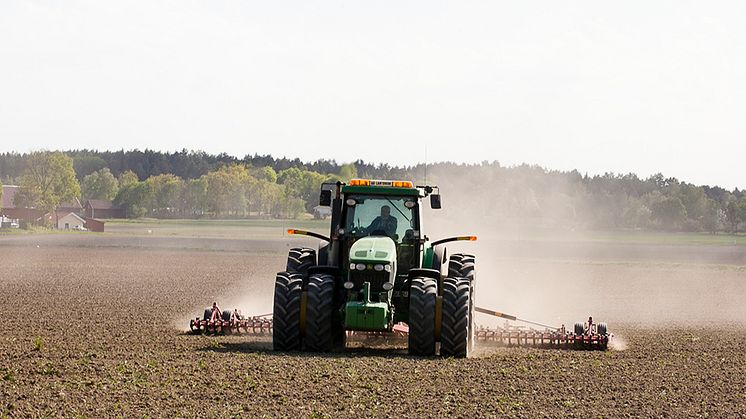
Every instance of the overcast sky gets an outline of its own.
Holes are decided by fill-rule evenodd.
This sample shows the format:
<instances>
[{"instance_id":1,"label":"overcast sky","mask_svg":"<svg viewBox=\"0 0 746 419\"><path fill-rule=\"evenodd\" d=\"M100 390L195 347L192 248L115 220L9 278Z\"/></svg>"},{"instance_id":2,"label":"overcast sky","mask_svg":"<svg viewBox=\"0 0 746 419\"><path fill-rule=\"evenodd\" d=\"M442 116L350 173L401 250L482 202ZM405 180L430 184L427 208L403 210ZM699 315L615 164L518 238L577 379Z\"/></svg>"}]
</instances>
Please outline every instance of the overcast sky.
<instances>
[{"instance_id":1,"label":"overcast sky","mask_svg":"<svg viewBox=\"0 0 746 419\"><path fill-rule=\"evenodd\" d=\"M476 2L332 1L321 2L65 1L0 1L0 151L26 151L34 149L199 149L236 155L267 153L310 160L321 158L412 164L426 160L470 162L498 160L504 165L531 163L555 169L576 169L587 173L635 172L644 177L658 171L699 184L746 187L746 2L630 1L621 2L497 1Z\"/></svg>"}]
</instances>

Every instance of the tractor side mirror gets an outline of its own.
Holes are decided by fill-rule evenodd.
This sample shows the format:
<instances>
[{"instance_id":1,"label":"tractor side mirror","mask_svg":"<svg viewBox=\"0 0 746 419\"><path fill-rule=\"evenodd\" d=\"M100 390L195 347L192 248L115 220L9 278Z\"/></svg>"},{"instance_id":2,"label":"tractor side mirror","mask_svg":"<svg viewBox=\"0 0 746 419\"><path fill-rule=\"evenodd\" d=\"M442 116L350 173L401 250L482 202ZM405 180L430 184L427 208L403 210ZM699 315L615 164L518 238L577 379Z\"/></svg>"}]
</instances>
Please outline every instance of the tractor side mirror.
<instances>
[{"instance_id":1,"label":"tractor side mirror","mask_svg":"<svg viewBox=\"0 0 746 419\"><path fill-rule=\"evenodd\" d=\"M319 205L322 206L331 206L332 196L332 191L330 190L322 190L320 194Z\"/></svg>"},{"instance_id":2,"label":"tractor side mirror","mask_svg":"<svg viewBox=\"0 0 746 419\"><path fill-rule=\"evenodd\" d=\"M440 194L431 194L430 197L430 204L432 209L441 209L441 199Z\"/></svg>"}]
</instances>

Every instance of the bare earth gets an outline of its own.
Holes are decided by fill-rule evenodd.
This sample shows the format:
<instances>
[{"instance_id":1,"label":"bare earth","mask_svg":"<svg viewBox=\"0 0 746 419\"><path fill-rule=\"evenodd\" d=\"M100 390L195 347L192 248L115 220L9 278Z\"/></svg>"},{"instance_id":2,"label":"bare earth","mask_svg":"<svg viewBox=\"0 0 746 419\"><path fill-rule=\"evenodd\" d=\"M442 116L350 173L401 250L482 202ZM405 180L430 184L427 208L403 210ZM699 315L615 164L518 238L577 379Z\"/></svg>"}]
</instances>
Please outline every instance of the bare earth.
<instances>
[{"instance_id":1,"label":"bare earth","mask_svg":"<svg viewBox=\"0 0 746 419\"><path fill-rule=\"evenodd\" d=\"M746 417L746 287L745 248L736 246L615 246L599 244L573 249L565 244L543 243L538 254L534 245L503 243L479 250L479 304L544 322L571 323L590 315L608 322L617 339L616 350L597 352L481 347L477 356L467 360L411 358L402 346L387 345L326 355L272 353L270 338L192 336L183 332L190 319L215 300L253 315L270 311L274 273L284 265L284 253L295 240L200 240L188 239L69 235L0 237L0 373L0 416L186 416L349 417L372 416L407 417L624 417L656 416L673 417Z\"/></svg>"}]
</instances>

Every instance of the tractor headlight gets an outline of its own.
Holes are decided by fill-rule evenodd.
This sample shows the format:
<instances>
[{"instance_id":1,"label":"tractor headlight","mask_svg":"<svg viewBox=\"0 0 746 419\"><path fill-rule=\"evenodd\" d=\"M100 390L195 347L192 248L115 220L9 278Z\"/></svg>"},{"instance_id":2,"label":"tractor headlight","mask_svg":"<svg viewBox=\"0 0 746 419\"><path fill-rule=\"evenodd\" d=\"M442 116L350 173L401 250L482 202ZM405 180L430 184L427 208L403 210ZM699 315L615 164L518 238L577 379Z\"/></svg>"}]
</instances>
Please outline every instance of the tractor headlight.
<instances>
[{"instance_id":1,"label":"tractor headlight","mask_svg":"<svg viewBox=\"0 0 746 419\"><path fill-rule=\"evenodd\" d=\"M385 282L382 284L382 288L386 291L389 291L394 288L392 287L394 286L393 283L389 282Z\"/></svg>"},{"instance_id":2,"label":"tractor headlight","mask_svg":"<svg viewBox=\"0 0 746 419\"><path fill-rule=\"evenodd\" d=\"M344 283L343 286L345 289L350 290L354 287L354 283L350 281L348 281Z\"/></svg>"},{"instance_id":3,"label":"tractor headlight","mask_svg":"<svg viewBox=\"0 0 746 419\"><path fill-rule=\"evenodd\" d=\"M366 265L362 263L357 263L356 265L356 269L362 271L366 269Z\"/></svg>"},{"instance_id":4,"label":"tractor headlight","mask_svg":"<svg viewBox=\"0 0 746 419\"><path fill-rule=\"evenodd\" d=\"M354 270L356 269L356 265L355 263L351 263L349 268L350 270Z\"/></svg>"},{"instance_id":5,"label":"tractor headlight","mask_svg":"<svg viewBox=\"0 0 746 419\"><path fill-rule=\"evenodd\" d=\"M384 265L380 264L376 264L375 266L374 264L374 270L378 272L380 272L384 270Z\"/></svg>"},{"instance_id":6,"label":"tractor headlight","mask_svg":"<svg viewBox=\"0 0 746 419\"><path fill-rule=\"evenodd\" d=\"M384 270L387 272L391 272L391 265L387 265L389 264L385 265L384 266Z\"/></svg>"}]
</instances>

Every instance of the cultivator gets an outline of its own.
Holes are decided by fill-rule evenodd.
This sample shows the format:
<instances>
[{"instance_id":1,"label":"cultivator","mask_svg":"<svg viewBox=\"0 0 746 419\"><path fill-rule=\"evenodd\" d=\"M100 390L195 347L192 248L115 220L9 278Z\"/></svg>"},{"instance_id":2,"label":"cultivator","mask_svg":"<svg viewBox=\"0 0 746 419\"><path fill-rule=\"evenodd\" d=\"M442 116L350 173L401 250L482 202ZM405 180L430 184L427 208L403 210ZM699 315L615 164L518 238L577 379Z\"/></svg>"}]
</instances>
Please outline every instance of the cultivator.
<instances>
[{"instance_id":1,"label":"cultivator","mask_svg":"<svg viewBox=\"0 0 746 419\"><path fill-rule=\"evenodd\" d=\"M612 335L608 331L605 323L594 323L592 318L583 323L576 323L572 331L567 330L563 325L558 328L522 319L508 314L475 307L477 312L507 320L503 326L491 327L477 326L474 335L476 341L495 346L548 348L589 350L606 350ZM190 330L195 334L247 334L257 336L272 336L272 314L244 317L239 310L228 310L213 314L214 310L207 308L202 318L198 317L190 321ZM410 329L404 322L394 325L391 332L373 331L347 331L347 337L354 340L367 339L406 339ZM508 321L523 322L544 328L538 329L510 324Z\"/></svg>"},{"instance_id":2,"label":"cultivator","mask_svg":"<svg viewBox=\"0 0 746 419\"><path fill-rule=\"evenodd\" d=\"M247 317L243 316L240 311L236 309L223 311L215 310L209 308L205 310L203 318L196 317L190 321L190 329L193 333L220 334L245 333L255 335L265 335L270 336L272 332L272 321L271 314L267 314Z\"/></svg>"}]
</instances>

